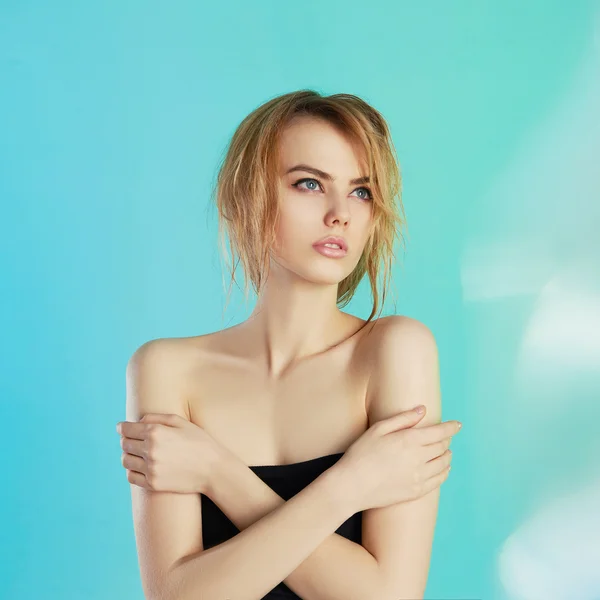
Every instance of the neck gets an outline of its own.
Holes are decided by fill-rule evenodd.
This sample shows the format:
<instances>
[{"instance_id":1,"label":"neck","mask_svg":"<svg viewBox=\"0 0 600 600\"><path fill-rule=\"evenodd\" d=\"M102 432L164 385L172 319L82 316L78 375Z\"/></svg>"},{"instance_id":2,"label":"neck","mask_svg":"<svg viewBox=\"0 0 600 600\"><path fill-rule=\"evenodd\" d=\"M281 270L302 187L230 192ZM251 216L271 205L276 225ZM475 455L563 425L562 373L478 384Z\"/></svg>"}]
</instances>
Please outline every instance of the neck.
<instances>
[{"instance_id":1,"label":"neck","mask_svg":"<svg viewBox=\"0 0 600 600\"><path fill-rule=\"evenodd\" d=\"M257 358L263 362L270 377L277 378L289 368L302 359L324 351L340 342L348 335L349 321L355 318L339 310L336 304L337 285L317 286L304 282L293 286L271 285L267 283L249 319L243 325L252 338Z\"/></svg>"}]
</instances>

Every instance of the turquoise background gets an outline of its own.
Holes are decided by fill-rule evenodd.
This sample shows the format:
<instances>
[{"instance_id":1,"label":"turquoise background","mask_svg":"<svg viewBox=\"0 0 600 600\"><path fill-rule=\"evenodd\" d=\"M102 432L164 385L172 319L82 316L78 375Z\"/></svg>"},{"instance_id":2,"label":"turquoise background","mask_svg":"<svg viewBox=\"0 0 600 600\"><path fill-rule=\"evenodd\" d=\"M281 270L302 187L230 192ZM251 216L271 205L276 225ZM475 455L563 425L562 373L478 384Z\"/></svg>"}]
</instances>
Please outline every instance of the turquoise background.
<instances>
[{"instance_id":1,"label":"turquoise background","mask_svg":"<svg viewBox=\"0 0 600 600\"><path fill-rule=\"evenodd\" d=\"M253 307L236 288L223 320L224 292L218 254L216 212L208 204L217 161L231 134L245 115L272 96L303 88L357 94L380 110L389 122L401 163L408 228L406 252L394 271L397 306L387 304L384 315L396 311L424 321L435 334L440 352L444 419L460 419L465 425L453 443L453 471L443 488L426 599L591 600L600 598L600 582L594 572L600 562L600 446L598 430L600 375L600 5L597 1L457 0L450 2L334 1L222 3L106 1L92 2L0 2L0 116L1 380L2 532L0 546L0 597L17 600L134 600L142 597L127 483L115 423L125 419L125 367L133 351L148 339L202 334L245 320ZM345 310L366 318L372 305L367 284Z\"/></svg>"}]
</instances>

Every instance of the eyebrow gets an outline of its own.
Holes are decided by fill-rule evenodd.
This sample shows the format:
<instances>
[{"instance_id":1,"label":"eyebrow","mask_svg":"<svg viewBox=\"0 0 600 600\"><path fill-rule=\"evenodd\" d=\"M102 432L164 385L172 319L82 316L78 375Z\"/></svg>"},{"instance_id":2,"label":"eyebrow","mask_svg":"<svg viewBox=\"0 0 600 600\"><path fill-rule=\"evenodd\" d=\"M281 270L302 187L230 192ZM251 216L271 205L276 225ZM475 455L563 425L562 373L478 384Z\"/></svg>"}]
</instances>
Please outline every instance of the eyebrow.
<instances>
[{"instance_id":1,"label":"eyebrow","mask_svg":"<svg viewBox=\"0 0 600 600\"><path fill-rule=\"evenodd\" d=\"M293 167L292 167L286 171L286 175L292 172L297 171L304 171L312 173L320 177L325 180L334 182L335 178L329 174L321 170L311 166L303 164L299 164ZM349 181L350 185L369 183L370 181L369 176L357 178Z\"/></svg>"}]
</instances>

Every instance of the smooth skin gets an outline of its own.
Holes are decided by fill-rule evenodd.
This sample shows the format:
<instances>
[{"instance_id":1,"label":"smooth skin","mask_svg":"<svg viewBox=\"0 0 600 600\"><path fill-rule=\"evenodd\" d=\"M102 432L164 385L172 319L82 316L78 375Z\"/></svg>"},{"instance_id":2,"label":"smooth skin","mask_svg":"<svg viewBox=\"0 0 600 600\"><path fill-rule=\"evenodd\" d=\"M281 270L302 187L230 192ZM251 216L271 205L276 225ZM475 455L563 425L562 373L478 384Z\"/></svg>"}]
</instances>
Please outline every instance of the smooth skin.
<instances>
[{"instance_id":1,"label":"smooth skin","mask_svg":"<svg viewBox=\"0 0 600 600\"><path fill-rule=\"evenodd\" d=\"M278 460L239 460L242 454L264 457L275 444L257 424L249 431L245 419L243 432L258 431L254 447L233 446L242 437L233 433L227 440L226 463L202 427L194 429L187 400L190 357L178 340L164 339L147 342L134 353L127 367L127 420L132 424L143 419L147 438L126 437L133 441L152 440L150 449L134 443L127 462L142 580L147 598L234 598L238 600L260 598L282 580L305 600L332 598L392 600L422 597L426 582L440 484L427 493L425 483L443 472L444 438L421 444L421 452L413 453L412 499L386 504L411 492L402 482L410 478L411 467L402 467L405 449L419 447L419 442L398 432L383 435L377 424L424 403L425 417L395 428L414 432L440 422L441 410L436 343L428 328L412 318L395 315L380 319L372 349L355 364L370 364L364 406L370 426L363 436L357 433L340 461L286 503L245 465L273 463ZM339 132L323 121L302 119L287 128L281 146L280 198L281 208L277 247L273 249L270 274L252 315L227 338L236 352L235 361L226 359L224 373L231 373L231 365L249 364L241 377L245 402L256 395L279 402L280 428L292 419L301 432L310 417L293 396L305 386L288 386L296 371L311 370L311 384L348 381L346 372L333 372L345 354L329 351L354 332L357 319L340 311L335 304L337 284L355 268L367 240L372 214L365 188L347 182L362 175L358 154ZM204 550L201 537L201 515L198 491L209 483L218 506L243 531L215 548ZM361 425L345 420L349 409L342 404L337 422L331 410L337 400L330 385L320 407L320 422L339 423L341 430L322 430L338 446ZM311 244L325 235L344 235L350 248L346 258L333 260L317 254ZM364 506L362 546L334 533L337 527ZM327 439L295 438L293 447L305 455L328 445ZM311 173L289 172L297 164L313 165L333 175L330 181ZM213 418L209 429L223 441L229 430ZM221 464L218 479L201 472L210 465ZM270 406L257 405L250 416L260 415L273 413ZM203 383L209 379L219 391L222 383L203 370ZM298 394L298 401L312 407L310 399ZM151 421L175 414L168 423ZM188 458L202 454L203 460L195 464ZM140 477L159 489L145 488ZM290 448L281 448L278 455L290 454Z\"/></svg>"},{"instance_id":2,"label":"smooth skin","mask_svg":"<svg viewBox=\"0 0 600 600\"><path fill-rule=\"evenodd\" d=\"M347 475L348 499L355 513L361 511L416 499L426 494L443 483L450 469L451 455L449 448L452 436L460 430L461 424L455 420L415 429L409 429L425 416L425 407L421 405L418 409L403 412L378 422L367 430L346 452L333 469ZM217 442L201 428L176 414L151 414L145 414L139 422L119 422L116 430L121 436L122 466L127 469L128 481L147 490L178 493L202 493L212 498L217 497L221 481L229 477L228 469L248 468L238 458Z\"/></svg>"},{"instance_id":3,"label":"smooth skin","mask_svg":"<svg viewBox=\"0 0 600 600\"><path fill-rule=\"evenodd\" d=\"M145 544L162 550L161 562L146 561L152 569L146 574L147 597L152 598L154 588L158 596L181 598L192 597L200 590L209 599L209 589L215 590L215 597L259 597L281 581L306 600L325 598L420 598L424 592L427 570L422 565L430 547L433 526L431 514L436 505L438 488L416 500L368 510L363 513L363 547L333 533L344 520L356 512L356 505L351 504L356 481L354 477L333 478L334 484L312 482L319 491L316 497L309 493L296 495L296 503L285 502L237 458L224 469L215 493L207 493L243 533L251 533L250 539L239 536L207 551L191 550L182 553L173 545L164 545L179 522L179 513L173 513L169 506L176 505L176 497L186 501L194 495L163 492L147 492L152 500L164 499L164 510L170 511L141 542L142 553ZM373 421L411 401L411 393L424 392L429 416L435 406L423 378L426 353L419 353L413 339L410 343L394 344L396 356L403 347L411 355L402 361L406 374L397 369L398 360L389 361L402 382L390 380L388 393L379 389L379 395L371 398L370 411ZM171 448L179 445L174 436L160 436L169 428L150 425L152 421L185 421L159 414L143 416L151 435L154 452L150 452L155 467L163 465L162 473L171 472L165 459ZM155 409L166 406L163 395L174 386L157 367L157 356L146 356L147 376L140 378L147 384L146 403L150 398ZM215 447L206 434L202 439L203 447L181 443L180 447L185 456L208 456ZM315 510L315 523L309 522L300 531L294 528L304 514L296 505L299 501L309 511ZM187 511L180 522L192 540L197 524ZM302 540L294 536L294 532L311 537L312 551L302 559ZM379 360L378 381L385 382L389 379L385 361ZM232 579L227 569L238 561L245 567L236 571L240 579ZM171 454L173 472L187 464ZM414 433L426 421L415 415L412 425ZM322 518L331 530L324 534L317 524ZM377 532L378 527L388 526L389 536ZM239 581L246 581L248 588L231 587ZM188 430L201 434L202 429L189 424ZM277 552L269 553L281 535ZM215 577L194 577L203 572ZM376 526L369 529L369 516ZM365 433L355 446L368 438ZM161 350L155 345L144 350ZM182 439L190 441L191 436L183 434ZM400 325L396 319L389 325ZM336 474L333 468L325 473ZM187 466L185 472L195 472ZM348 574L348 564L354 567ZM452 422L442 424L451 428ZM402 462L399 454L396 465ZM273 515L273 521L264 518ZM261 551L252 553L252 547Z\"/></svg>"}]
</instances>

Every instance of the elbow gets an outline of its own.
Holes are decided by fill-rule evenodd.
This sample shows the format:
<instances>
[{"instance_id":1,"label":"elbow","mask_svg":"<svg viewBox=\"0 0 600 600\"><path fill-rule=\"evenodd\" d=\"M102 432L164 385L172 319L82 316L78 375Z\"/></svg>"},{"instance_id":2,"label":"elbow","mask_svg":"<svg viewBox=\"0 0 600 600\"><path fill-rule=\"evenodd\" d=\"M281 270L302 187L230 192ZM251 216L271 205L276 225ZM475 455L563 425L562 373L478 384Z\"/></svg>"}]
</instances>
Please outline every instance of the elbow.
<instances>
[{"instance_id":1,"label":"elbow","mask_svg":"<svg viewBox=\"0 0 600 600\"><path fill-rule=\"evenodd\" d=\"M400 596L392 594L389 583L382 572L381 568L378 565L376 582L366 600L400 600Z\"/></svg>"},{"instance_id":2,"label":"elbow","mask_svg":"<svg viewBox=\"0 0 600 600\"><path fill-rule=\"evenodd\" d=\"M378 582L379 584L376 593L370 596L368 600L423 600L425 596L425 585L414 580L414 574L406 573L403 576L396 572L392 581L381 576Z\"/></svg>"},{"instance_id":3,"label":"elbow","mask_svg":"<svg viewBox=\"0 0 600 600\"><path fill-rule=\"evenodd\" d=\"M184 600L184 597L180 595L178 596L170 586L165 582L160 586L144 587L144 598L147 600Z\"/></svg>"},{"instance_id":4,"label":"elbow","mask_svg":"<svg viewBox=\"0 0 600 600\"><path fill-rule=\"evenodd\" d=\"M166 574L162 579L150 588L145 594L146 600L196 600L200 598L204 600L223 600L224 596L222 586L217 584L215 589L215 582L207 578L198 579L197 572L202 570L196 562L191 570L189 565L190 557L185 557L173 564Z\"/></svg>"},{"instance_id":5,"label":"elbow","mask_svg":"<svg viewBox=\"0 0 600 600\"><path fill-rule=\"evenodd\" d=\"M369 600L424 600L424 593L413 591L413 589L403 588L405 587L400 588L396 587L392 592L389 588L384 588L384 590L369 598Z\"/></svg>"},{"instance_id":6,"label":"elbow","mask_svg":"<svg viewBox=\"0 0 600 600\"><path fill-rule=\"evenodd\" d=\"M195 596L191 595L185 588L180 571L173 565L167 572L160 577L154 577L143 585L144 597L147 600L187 600L192 597L204 597L196 592Z\"/></svg>"}]
</instances>

